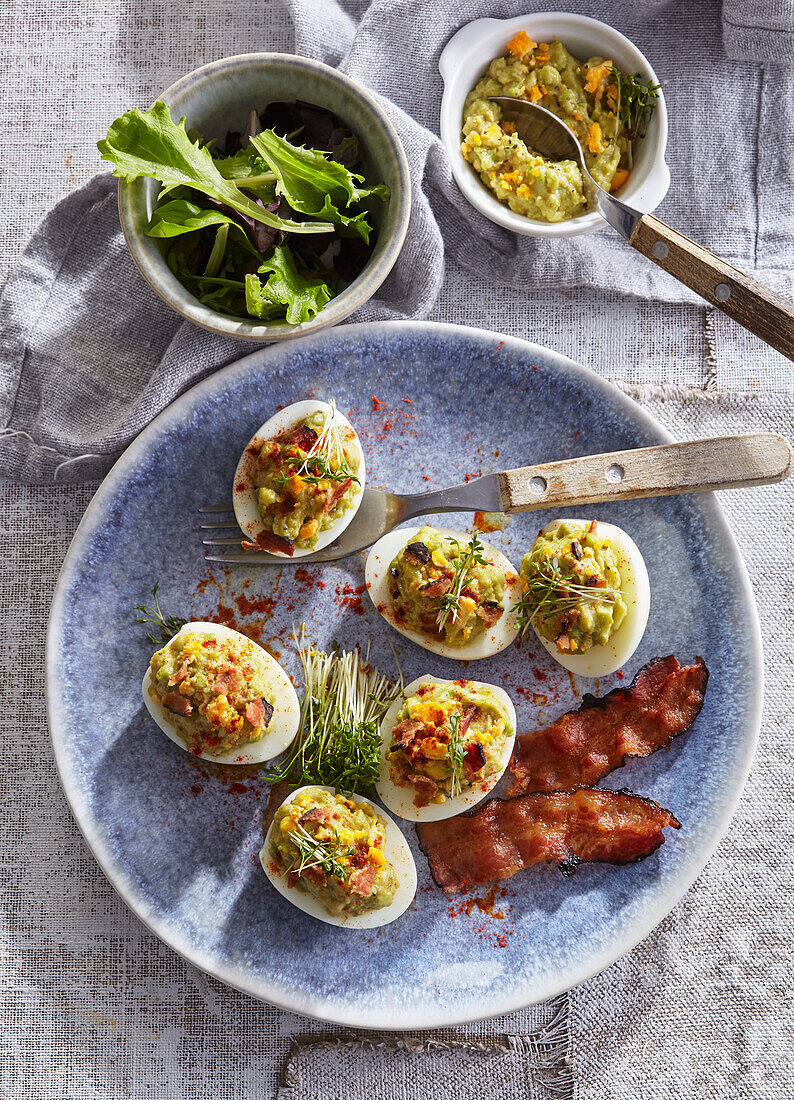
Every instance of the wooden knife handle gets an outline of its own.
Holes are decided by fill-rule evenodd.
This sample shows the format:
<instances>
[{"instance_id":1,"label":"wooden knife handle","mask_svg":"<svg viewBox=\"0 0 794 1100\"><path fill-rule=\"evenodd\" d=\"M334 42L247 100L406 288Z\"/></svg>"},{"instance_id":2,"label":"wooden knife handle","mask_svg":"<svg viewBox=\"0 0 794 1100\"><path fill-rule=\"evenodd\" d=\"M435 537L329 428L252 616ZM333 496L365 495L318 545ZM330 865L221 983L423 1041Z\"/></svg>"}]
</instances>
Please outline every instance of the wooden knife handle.
<instances>
[{"instance_id":1,"label":"wooden knife handle","mask_svg":"<svg viewBox=\"0 0 794 1100\"><path fill-rule=\"evenodd\" d=\"M794 361L794 303L759 283L740 270L726 263L704 248L650 214L644 214L630 238L630 245L789 359Z\"/></svg>"},{"instance_id":2,"label":"wooden knife handle","mask_svg":"<svg viewBox=\"0 0 794 1100\"><path fill-rule=\"evenodd\" d=\"M787 439L775 433L754 433L600 454L506 471L498 474L503 510L509 513L559 506L566 506L645 497L753 486L781 481L790 474L792 462L792 451Z\"/></svg>"}]
</instances>

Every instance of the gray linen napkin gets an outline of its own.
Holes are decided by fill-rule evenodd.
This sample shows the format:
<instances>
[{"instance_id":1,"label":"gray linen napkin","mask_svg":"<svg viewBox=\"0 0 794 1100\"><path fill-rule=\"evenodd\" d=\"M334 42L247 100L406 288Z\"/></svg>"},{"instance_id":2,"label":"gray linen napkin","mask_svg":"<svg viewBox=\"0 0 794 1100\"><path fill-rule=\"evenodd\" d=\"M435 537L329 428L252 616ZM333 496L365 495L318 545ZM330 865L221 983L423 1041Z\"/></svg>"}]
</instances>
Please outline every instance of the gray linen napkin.
<instances>
[{"instance_id":1,"label":"gray linen napkin","mask_svg":"<svg viewBox=\"0 0 794 1100\"><path fill-rule=\"evenodd\" d=\"M723 20L725 49L730 56L739 59L749 59L780 64L794 64L794 0L723 0Z\"/></svg>"},{"instance_id":2,"label":"gray linen napkin","mask_svg":"<svg viewBox=\"0 0 794 1100\"><path fill-rule=\"evenodd\" d=\"M0 475L31 482L78 481L101 475L143 426L182 390L247 349L244 343L214 336L178 319L144 284L128 256L119 228L113 181L104 173L55 207L33 238L0 299ZM589 285L665 300L691 300L690 292L634 252L610 230L562 242L516 237L480 216L459 196L436 130L442 89L436 61L444 44L458 27L476 17L515 15L513 0L441 0L431 5L398 0L276 0L294 28L291 49L335 64L375 92L398 128L409 159L415 192L408 240L395 269L377 295L353 319L424 316L431 309L441 285L445 250L470 272L472 295L497 285L555 288ZM627 34L652 60L665 86L671 122L668 159L674 182L661 212L669 221L729 260L787 292L794 284L794 220L790 215L794 162L780 137L794 128L794 73L781 65L765 69L745 57L740 65L724 56L717 0L692 5L688 0L570 2L567 7L601 17ZM742 9L759 29L754 57L770 49L781 59L788 5L776 0L756 0ZM245 47L266 49L274 45L265 40ZM737 4L726 4L726 20ZM555 0L534 8L557 7Z\"/></svg>"}]
</instances>

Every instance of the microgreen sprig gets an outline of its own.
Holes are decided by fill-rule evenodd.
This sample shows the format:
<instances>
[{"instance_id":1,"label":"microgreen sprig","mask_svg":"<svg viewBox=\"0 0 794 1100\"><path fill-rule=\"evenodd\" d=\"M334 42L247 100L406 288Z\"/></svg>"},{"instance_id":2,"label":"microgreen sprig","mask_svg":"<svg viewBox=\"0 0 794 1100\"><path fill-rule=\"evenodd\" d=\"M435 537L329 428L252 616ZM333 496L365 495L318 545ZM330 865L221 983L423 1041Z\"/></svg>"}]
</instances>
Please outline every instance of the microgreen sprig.
<instances>
[{"instance_id":1,"label":"microgreen sprig","mask_svg":"<svg viewBox=\"0 0 794 1100\"><path fill-rule=\"evenodd\" d=\"M631 168L633 163L633 143L645 136L650 118L657 105L657 92L662 88L660 84L642 83L639 72L628 76L613 66L610 74L615 78L617 89L617 102L615 106L615 114L624 125L628 142L628 167Z\"/></svg>"},{"instance_id":2,"label":"microgreen sprig","mask_svg":"<svg viewBox=\"0 0 794 1100\"><path fill-rule=\"evenodd\" d=\"M523 578L525 592L517 607L517 623L522 636L540 614L545 617L572 609L582 602L610 602L618 596L618 590L610 586L594 587L579 583L571 573L564 573L556 556L550 559L534 563L531 579Z\"/></svg>"},{"instance_id":3,"label":"microgreen sprig","mask_svg":"<svg viewBox=\"0 0 794 1100\"><path fill-rule=\"evenodd\" d=\"M343 850L338 832L334 830L334 843L321 841L306 830L302 825L298 824L295 829L289 833L289 839L298 850L298 855L287 868L288 872L296 871L298 875L311 868L319 867L328 875L347 883L350 871L340 862L340 858L349 858L356 852L352 846Z\"/></svg>"},{"instance_id":4,"label":"microgreen sprig","mask_svg":"<svg viewBox=\"0 0 794 1100\"><path fill-rule=\"evenodd\" d=\"M335 401L332 397L328 402L329 411L325 418L322 430L308 452L305 459L299 461L294 470L307 481L328 478L339 481L352 477L343 444L342 433L343 426L340 420Z\"/></svg>"},{"instance_id":5,"label":"microgreen sprig","mask_svg":"<svg viewBox=\"0 0 794 1100\"><path fill-rule=\"evenodd\" d=\"M438 632L443 632L450 615L455 622L459 608L461 593L467 582L471 570L474 565L487 565L484 555L484 547L477 534L474 534L465 551L461 552L460 544L454 539L449 540L458 548L459 553L454 565L454 575L451 589L442 597L437 617Z\"/></svg>"},{"instance_id":6,"label":"microgreen sprig","mask_svg":"<svg viewBox=\"0 0 794 1100\"><path fill-rule=\"evenodd\" d=\"M461 793L462 779L462 773L464 765L465 755L463 739L459 731L460 715L451 715L450 720L450 731L447 746L447 754L452 770L450 786L450 797L456 797Z\"/></svg>"},{"instance_id":7,"label":"microgreen sprig","mask_svg":"<svg viewBox=\"0 0 794 1100\"><path fill-rule=\"evenodd\" d=\"M322 652L309 643L303 626L299 635L293 629L293 636L298 647L305 683L300 716L300 735L286 756L278 765L264 773L264 778L273 782L285 780L296 786L318 784L331 786L345 794L372 793L379 776L381 740L380 725L386 711L402 690L402 683L398 686L367 664L366 658L357 650L345 651L334 645L331 653Z\"/></svg>"},{"instance_id":8,"label":"microgreen sprig","mask_svg":"<svg viewBox=\"0 0 794 1100\"><path fill-rule=\"evenodd\" d=\"M165 618L159 604L157 593L159 585L159 580L154 586L152 593L153 601L153 606L136 605L134 610L141 613L141 617L134 619L135 624L147 625L152 624L160 629L158 634L147 633L147 637L153 644L164 644L171 640L188 621L175 615Z\"/></svg>"},{"instance_id":9,"label":"microgreen sprig","mask_svg":"<svg viewBox=\"0 0 794 1100\"><path fill-rule=\"evenodd\" d=\"M284 460L284 465L289 469L290 474L297 473L305 482L315 484L323 480L341 482L349 479L357 484L361 484L359 480L352 472L346 459L339 463L335 469L331 467L330 460L327 454L321 453L310 453L305 459L297 455L287 456ZM275 475L273 480L276 484L285 485L289 480L290 475L282 471Z\"/></svg>"}]
</instances>

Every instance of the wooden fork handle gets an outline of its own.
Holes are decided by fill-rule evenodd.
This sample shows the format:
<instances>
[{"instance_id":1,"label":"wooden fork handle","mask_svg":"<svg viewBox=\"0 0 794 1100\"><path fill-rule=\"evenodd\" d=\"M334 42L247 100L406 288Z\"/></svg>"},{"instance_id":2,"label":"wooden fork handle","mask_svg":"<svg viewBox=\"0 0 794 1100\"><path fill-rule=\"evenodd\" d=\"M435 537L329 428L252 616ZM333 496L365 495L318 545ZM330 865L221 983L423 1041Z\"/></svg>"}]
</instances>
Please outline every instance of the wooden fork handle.
<instances>
[{"instance_id":1,"label":"wooden fork handle","mask_svg":"<svg viewBox=\"0 0 794 1100\"><path fill-rule=\"evenodd\" d=\"M754 433L600 454L506 471L498 475L503 508L507 513L559 506L568 506L655 496L753 486L781 481L790 474L792 462L792 451L787 439L775 433Z\"/></svg>"},{"instance_id":2,"label":"wooden fork handle","mask_svg":"<svg viewBox=\"0 0 794 1100\"><path fill-rule=\"evenodd\" d=\"M740 270L726 263L704 248L650 214L644 214L630 237L630 245L789 359L794 361L794 303L759 283Z\"/></svg>"}]
</instances>

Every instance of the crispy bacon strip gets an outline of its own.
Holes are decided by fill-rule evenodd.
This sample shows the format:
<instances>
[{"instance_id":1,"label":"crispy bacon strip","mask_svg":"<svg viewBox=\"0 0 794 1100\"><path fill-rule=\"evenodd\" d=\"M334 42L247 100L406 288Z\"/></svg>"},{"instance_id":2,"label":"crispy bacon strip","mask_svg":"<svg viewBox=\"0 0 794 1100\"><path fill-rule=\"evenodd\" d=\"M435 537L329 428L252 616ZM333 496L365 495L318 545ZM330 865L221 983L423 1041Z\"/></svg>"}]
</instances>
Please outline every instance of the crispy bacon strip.
<instances>
[{"instance_id":1,"label":"crispy bacon strip","mask_svg":"<svg viewBox=\"0 0 794 1100\"><path fill-rule=\"evenodd\" d=\"M442 820L417 823L417 834L436 884L449 893L468 885L476 885L510 877L518 871L538 863L557 862L564 874L571 874L581 862L633 863L650 855L664 842L663 827L681 827L674 816L655 802L624 792L583 789L573 792L535 793L508 800L491 799L474 812Z\"/></svg>"},{"instance_id":2,"label":"crispy bacon strip","mask_svg":"<svg viewBox=\"0 0 794 1100\"><path fill-rule=\"evenodd\" d=\"M628 687L615 689L599 699L586 693L579 709L563 715L547 728L529 732L518 737L510 766L516 780L506 794L510 797L532 791L562 790L569 791L593 784L632 757L645 757L666 745L691 726L703 705L709 674L701 657L693 664L682 668L674 656L655 659L641 669Z\"/></svg>"}]
</instances>

